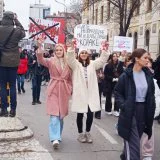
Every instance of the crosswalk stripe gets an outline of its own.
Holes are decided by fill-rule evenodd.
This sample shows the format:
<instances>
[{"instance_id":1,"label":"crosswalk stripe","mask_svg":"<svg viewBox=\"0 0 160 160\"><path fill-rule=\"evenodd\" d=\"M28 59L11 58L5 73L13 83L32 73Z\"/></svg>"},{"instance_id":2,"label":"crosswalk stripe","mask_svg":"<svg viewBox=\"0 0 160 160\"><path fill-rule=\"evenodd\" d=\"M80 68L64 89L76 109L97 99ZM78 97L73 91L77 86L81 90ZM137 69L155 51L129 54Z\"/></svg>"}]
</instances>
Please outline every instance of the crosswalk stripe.
<instances>
[{"instance_id":1,"label":"crosswalk stripe","mask_svg":"<svg viewBox=\"0 0 160 160\"><path fill-rule=\"evenodd\" d=\"M95 126L104 137L112 144L118 144L118 142L111 136L102 128L95 124Z\"/></svg>"}]
</instances>

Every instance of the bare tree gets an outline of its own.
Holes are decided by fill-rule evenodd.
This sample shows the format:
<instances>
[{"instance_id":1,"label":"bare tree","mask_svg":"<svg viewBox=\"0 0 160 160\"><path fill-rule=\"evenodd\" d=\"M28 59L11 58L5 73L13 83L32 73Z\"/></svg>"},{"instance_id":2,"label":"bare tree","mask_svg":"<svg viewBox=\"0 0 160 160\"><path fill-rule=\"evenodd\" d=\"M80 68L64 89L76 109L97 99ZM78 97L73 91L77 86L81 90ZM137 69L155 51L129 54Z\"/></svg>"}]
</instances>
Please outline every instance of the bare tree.
<instances>
[{"instance_id":1,"label":"bare tree","mask_svg":"<svg viewBox=\"0 0 160 160\"><path fill-rule=\"evenodd\" d=\"M118 23L119 25L119 35L122 36L126 36L126 34L130 25L131 21L134 16L139 15L140 11L140 6L146 2L146 0L108 0L107 4L108 3L111 4L112 7L110 15L110 19L113 19L113 21ZM157 8L160 4L159 0L152 0L148 1L148 7L152 7L153 5L154 10L157 10ZM153 9L151 8L147 8L147 10Z\"/></svg>"},{"instance_id":2,"label":"bare tree","mask_svg":"<svg viewBox=\"0 0 160 160\"><path fill-rule=\"evenodd\" d=\"M67 22L66 26L67 25L65 32L65 34L70 38L68 39L73 38L74 34L74 30L75 26L81 23L81 20L82 6L83 8L82 4L82 0L71 0L71 1L68 7L67 6L67 11L66 16Z\"/></svg>"},{"instance_id":3,"label":"bare tree","mask_svg":"<svg viewBox=\"0 0 160 160\"><path fill-rule=\"evenodd\" d=\"M71 0L69 7L70 12L75 13L81 15L83 7L83 1L81 0Z\"/></svg>"}]
</instances>

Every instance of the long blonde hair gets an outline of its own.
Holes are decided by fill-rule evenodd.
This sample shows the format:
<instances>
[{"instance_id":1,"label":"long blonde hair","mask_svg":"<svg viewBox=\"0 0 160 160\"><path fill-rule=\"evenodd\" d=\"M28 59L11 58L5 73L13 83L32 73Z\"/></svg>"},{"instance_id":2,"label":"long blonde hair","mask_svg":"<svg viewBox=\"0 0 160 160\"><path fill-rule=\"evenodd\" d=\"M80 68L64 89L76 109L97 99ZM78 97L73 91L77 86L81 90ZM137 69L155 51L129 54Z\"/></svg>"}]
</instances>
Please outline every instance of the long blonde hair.
<instances>
[{"instance_id":1,"label":"long blonde hair","mask_svg":"<svg viewBox=\"0 0 160 160\"><path fill-rule=\"evenodd\" d=\"M63 57L62 57L64 62L64 66L68 65L67 64L66 59L66 51L64 45L60 43L59 43L55 45L55 55L54 53L56 60L56 61L59 65L60 63L60 57L59 59L56 55L56 49L57 47L61 47L63 50Z\"/></svg>"}]
</instances>

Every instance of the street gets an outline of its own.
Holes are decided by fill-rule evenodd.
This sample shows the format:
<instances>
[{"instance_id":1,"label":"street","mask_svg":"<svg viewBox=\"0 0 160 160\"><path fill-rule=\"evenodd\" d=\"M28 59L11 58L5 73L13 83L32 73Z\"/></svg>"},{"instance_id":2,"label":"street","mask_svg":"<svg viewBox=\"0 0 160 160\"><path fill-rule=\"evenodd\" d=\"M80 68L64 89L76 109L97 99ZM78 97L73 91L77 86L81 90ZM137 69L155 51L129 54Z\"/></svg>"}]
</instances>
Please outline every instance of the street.
<instances>
[{"instance_id":1,"label":"street","mask_svg":"<svg viewBox=\"0 0 160 160\"><path fill-rule=\"evenodd\" d=\"M64 120L64 129L62 137L62 141L58 150L54 150L51 143L49 141L48 134L49 116L46 115L45 106L45 98L46 86L42 86L41 97L42 105L31 105L32 101L31 82L25 82L26 93L18 95L18 104L17 108L18 116L22 121L23 124L29 126L34 133L34 138L39 141L42 146L51 154L54 160L90 160L88 159L97 160L119 160L119 157L123 148L123 142L121 138L116 134L115 125L117 121L117 117L106 115L104 111L104 107L103 107L102 116L101 120L94 119L94 122L92 128L91 133L93 137L93 144L82 144L77 141L78 134L76 124L76 114L70 112L68 116ZM153 160L160 160L160 137L159 139L160 131L160 126L155 121L155 151ZM103 106L105 101L103 97ZM85 122L84 125L85 128Z\"/></svg>"}]
</instances>

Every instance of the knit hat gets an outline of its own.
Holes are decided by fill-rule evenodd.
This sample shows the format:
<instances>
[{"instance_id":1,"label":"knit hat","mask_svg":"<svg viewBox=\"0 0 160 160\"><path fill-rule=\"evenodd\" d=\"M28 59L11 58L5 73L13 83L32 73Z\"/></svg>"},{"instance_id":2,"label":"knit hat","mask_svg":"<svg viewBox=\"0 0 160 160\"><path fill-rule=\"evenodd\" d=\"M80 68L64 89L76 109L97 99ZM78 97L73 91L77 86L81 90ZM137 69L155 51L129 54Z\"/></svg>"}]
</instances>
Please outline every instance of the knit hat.
<instances>
[{"instance_id":1,"label":"knit hat","mask_svg":"<svg viewBox=\"0 0 160 160\"><path fill-rule=\"evenodd\" d=\"M5 11L7 12L4 12L1 24L4 25L14 25L14 21L13 23L14 17L14 13L10 11Z\"/></svg>"},{"instance_id":2,"label":"knit hat","mask_svg":"<svg viewBox=\"0 0 160 160\"><path fill-rule=\"evenodd\" d=\"M85 48L80 48L78 53L78 57L82 51L86 51L89 55L90 54L90 50L89 50Z\"/></svg>"}]
</instances>

